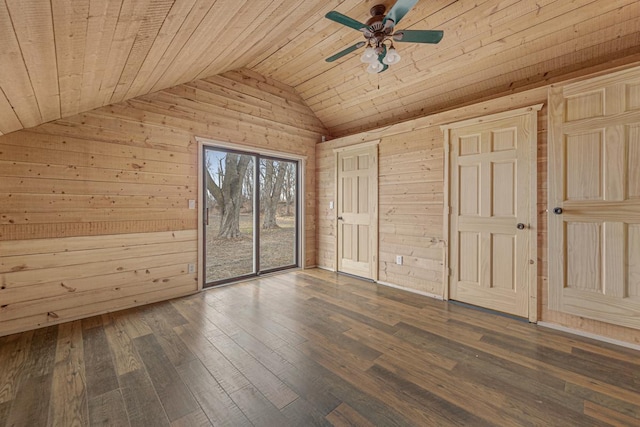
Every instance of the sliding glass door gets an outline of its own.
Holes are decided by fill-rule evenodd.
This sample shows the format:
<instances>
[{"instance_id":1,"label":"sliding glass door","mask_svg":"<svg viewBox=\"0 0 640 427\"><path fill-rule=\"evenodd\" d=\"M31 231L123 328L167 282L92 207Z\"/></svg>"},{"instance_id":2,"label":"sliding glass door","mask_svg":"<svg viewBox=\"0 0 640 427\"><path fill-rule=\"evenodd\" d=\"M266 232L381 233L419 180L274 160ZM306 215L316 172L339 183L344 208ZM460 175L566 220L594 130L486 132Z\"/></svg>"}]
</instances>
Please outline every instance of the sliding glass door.
<instances>
[{"instance_id":1,"label":"sliding glass door","mask_svg":"<svg viewBox=\"0 0 640 427\"><path fill-rule=\"evenodd\" d=\"M260 202L259 263L262 270L268 270L277 269L297 264L297 217L296 213L297 187L297 162L267 158L261 158L259 164Z\"/></svg>"},{"instance_id":2,"label":"sliding glass door","mask_svg":"<svg viewBox=\"0 0 640 427\"><path fill-rule=\"evenodd\" d=\"M204 206L205 286L212 286L233 281L271 271L298 266L298 162L279 158L261 156L255 153L240 152L204 146Z\"/></svg>"}]
</instances>

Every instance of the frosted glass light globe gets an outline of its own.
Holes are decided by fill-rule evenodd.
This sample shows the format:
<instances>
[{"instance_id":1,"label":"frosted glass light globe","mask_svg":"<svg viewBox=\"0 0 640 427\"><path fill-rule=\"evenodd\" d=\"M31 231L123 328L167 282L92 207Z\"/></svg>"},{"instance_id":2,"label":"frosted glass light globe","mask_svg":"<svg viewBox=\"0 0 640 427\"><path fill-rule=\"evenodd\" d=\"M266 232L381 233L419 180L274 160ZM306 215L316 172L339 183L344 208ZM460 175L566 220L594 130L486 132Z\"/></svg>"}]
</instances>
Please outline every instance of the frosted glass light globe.
<instances>
[{"instance_id":1,"label":"frosted glass light globe","mask_svg":"<svg viewBox=\"0 0 640 427\"><path fill-rule=\"evenodd\" d=\"M377 55L374 48L372 47L367 47L364 52L360 59L362 63L373 63L375 60L377 63Z\"/></svg>"},{"instance_id":2,"label":"frosted glass light globe","mask_svg":"<svg viewBox=\"0 0 640 427\"><path fill-rule=\"evenodd\" d=\"M390 48L387 53L383 60L384 64L391 65L396 64L400 61L401 57L400 56L397 52L395 48Z\"/></svg>"}]
</instances>

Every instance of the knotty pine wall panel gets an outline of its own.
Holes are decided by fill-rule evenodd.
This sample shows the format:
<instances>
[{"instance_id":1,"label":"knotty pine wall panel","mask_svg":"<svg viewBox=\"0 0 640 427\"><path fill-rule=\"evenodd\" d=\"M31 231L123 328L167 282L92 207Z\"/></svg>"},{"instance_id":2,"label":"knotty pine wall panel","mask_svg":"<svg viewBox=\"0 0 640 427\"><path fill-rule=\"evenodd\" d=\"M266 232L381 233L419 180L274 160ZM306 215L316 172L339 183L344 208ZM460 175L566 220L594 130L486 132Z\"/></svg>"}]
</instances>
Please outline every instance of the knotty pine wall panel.
<instances>
[{"instance_id":1,"label":"knotty pine wall panel","mask_svg":"<svg viewBox=\"0 0 640 427\"><path fill-rule=\"evenodd\" d=\"M327 131L292 89L249 71L235 71L226 74L170 89L0 137L0 335L191 293L197 290L196 274L187 274L187 263L197 263L197 210L188 210L188 199L198 199L196 136L238 144L239 149L265 149L306 156L306 180L304 186L306 209L306 266L316 265L315 220L315 144Z\"/></svg>"},{"instance_id":2,"label":"knotty pine wall panel","mask_svg":"<svg viewBox=\"0 0 640 427\"><path fill-rule=\"evenodd\" d=\"M453 110L326 142L317 145L318 211L317 245L318 267L336 270L336 230L335 211L328 209L330 200L336 202L335 148L379 139L379 280L385 283L438 296L443 296L443 280L446 248L443 236L444 186L444 139L440 125L547 102L547 86L501 98L471 105ZM635 344L640 344L640 334L635 330L547 309L548 287L547 182L548 176L547 153L547 105L538 114L537 176L537 228L538 320ZM395 265L395 255L403 255L403 265Z\"/></svg>"}]
</instances>

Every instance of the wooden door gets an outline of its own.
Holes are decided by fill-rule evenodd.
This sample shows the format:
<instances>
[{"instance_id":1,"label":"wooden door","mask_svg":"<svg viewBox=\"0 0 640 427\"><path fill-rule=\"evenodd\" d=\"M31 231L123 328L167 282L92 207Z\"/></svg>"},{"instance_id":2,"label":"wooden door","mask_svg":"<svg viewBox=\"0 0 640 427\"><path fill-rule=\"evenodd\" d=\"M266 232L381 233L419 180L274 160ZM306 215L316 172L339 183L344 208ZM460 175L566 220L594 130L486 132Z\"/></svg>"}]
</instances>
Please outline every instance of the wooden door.
<instances>
[{"instance_id":1,"label":"wooden door","mask_svg":"<svg viewBox=\"0 0 640 427\"><path fill-rule=\"evenodd\" d=\"M549 163L549 309L625 326L640 329L640 67L625 71L561 87L552 88L549 93L550 115Z\"/></svg>"},{"instance_id":2,"label":"wooden door","mask_svg":"<svg viewBox=\"0 0 640 427\"><path fill-rule=\"evenodd\" d=\"M337 211L338 271L376 280L377 278L377 145L369 145L337 152L337 173L338 193Z\"/></svg>"},{"instance_id":3,"label":"wooden door","mask_svg":"<svg viewBox=\"0 0 640 427\"><path fill-rule=\"evenodd\" d=\"M532 240L535 240L535 217L531 193L535 182L536 112L534 108L523 111L483 118L448 126L448 137L450 184L449 200L451 205L449 218L450 234L450 267L449 298L463 302L528 318L530 314L529 306L530 294L535 298L535 293L530 290L533 265Z\"/></svg>"}]
</instances>

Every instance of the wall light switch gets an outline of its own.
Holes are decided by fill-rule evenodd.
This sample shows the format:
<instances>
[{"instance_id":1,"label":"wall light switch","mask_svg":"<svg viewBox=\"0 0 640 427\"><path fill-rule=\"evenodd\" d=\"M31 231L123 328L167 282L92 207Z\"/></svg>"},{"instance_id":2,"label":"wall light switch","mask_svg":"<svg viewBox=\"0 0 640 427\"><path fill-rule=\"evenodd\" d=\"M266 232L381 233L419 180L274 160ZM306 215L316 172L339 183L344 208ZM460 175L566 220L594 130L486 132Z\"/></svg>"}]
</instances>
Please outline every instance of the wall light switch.
<instances>
[{"instance_id":1,"label":"wall light switch","mask_svg":"<svg viewBox=\"0 0 640 427\"><path fill-rule=\"evenodd\" d=\"M196 201L192 199L188 200L188 208L191 209L195 209L196 207Z\"/></svg>"},{"instance_id":2,"label":"wall light switch","mask_svg":"<svg viewBox=\"0 0 640 427\"><path fill-rule=\"evenodd\" d=\"M331 201L329 203L329 209L334 209L334 203L335 202Z\"/></svg>"},{"instance_id":3,"label":"wall light switch","mask_svg":"<svg viewBox=\"0 0 640 427\"><path fill-rule=\"evenodd\" d=\"M397 256L396 257L396 264L398 265L402 265L403 263L403 256L399 255Z\"/></svg>"}]
</instances>

